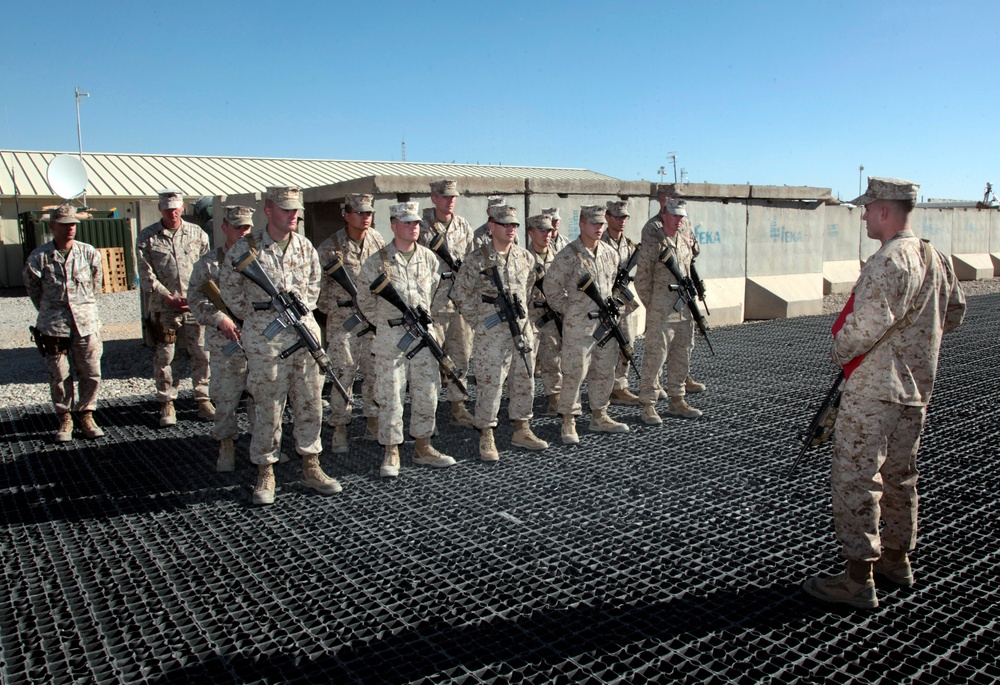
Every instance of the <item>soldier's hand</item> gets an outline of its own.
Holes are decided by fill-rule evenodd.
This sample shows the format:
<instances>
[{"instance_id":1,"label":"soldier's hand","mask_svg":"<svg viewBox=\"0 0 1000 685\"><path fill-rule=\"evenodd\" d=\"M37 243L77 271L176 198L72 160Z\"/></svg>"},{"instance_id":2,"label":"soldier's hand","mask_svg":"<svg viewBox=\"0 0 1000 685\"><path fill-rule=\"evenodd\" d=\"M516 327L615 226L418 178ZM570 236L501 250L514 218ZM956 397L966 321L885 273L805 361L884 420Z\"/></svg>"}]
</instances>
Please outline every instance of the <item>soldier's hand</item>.
<instances>
[{"instance_id":1,"label":"soldier's hand","mask_svg":"<svg viewBox=\"0 0 1000 685\"><path fill-rule=\"evenodd\" d=\"M232 341L239 341L240 329L232 320L226 317L217 326L218 330L224 335L224 337Z\"/></svg>"},{"instance_id":2,"label":"soldier's hand","mask_svg":"<svg viewBox=\"0 0 1000 685\"><path fill-rule=\"evenodd\" d=\"M163 298L163 302L169 307L181 312L186 312L190 310L186 298L178 296L168 295Z\"/></svg>"}]
</instances>

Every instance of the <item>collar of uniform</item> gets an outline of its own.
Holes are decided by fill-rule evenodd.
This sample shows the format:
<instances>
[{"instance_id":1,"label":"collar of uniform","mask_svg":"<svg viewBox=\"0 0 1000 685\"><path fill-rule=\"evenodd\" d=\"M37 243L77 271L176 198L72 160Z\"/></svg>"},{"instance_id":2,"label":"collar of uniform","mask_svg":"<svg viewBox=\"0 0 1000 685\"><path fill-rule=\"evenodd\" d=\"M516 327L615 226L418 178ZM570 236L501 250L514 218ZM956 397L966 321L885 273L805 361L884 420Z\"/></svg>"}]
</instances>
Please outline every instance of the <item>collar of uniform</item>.
<instances>
[{"instance_id":1,"label":"collar of uniform","mask_svg":"<svg viewBox=\"0 0 1000 685\"><path fill-rule=\"evenodd\" d=\"M917 238L911 228L907 227L893 235L887 242L898 239L909 238Z\"/></svg>"}]
</instances>

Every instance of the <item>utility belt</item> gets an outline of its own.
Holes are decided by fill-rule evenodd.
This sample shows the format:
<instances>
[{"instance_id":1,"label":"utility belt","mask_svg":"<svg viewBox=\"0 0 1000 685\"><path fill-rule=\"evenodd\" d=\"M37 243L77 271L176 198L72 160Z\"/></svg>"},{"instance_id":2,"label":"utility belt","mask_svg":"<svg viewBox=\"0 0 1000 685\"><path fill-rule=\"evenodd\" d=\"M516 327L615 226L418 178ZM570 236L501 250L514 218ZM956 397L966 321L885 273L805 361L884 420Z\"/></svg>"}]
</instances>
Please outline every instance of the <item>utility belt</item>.
<instances>
[{"instance_id":1,"label":"utility belt","mask_svg":"<svg viewBox=\"0 0 1000 685\"><path fill-rule=\"evenodd\" d=\"M163 324L159 313L154 313L147 320L147 324L153 335L155 341L160 343L169 344L174 344L177 340L177 329L165 326Z\"/></svg>"},{"instance_id":2,"label":"utility belt","mask_svg":"<svg viewBox=\"0 0 1000 685\"><path fill-rule=\"evenodd\" d=\"M28 326L32 340L43 357L56 356L60 356L69 352L71 340L71 337L52 336L41 333L35 326Z\"/></svg>"}]
</instances>

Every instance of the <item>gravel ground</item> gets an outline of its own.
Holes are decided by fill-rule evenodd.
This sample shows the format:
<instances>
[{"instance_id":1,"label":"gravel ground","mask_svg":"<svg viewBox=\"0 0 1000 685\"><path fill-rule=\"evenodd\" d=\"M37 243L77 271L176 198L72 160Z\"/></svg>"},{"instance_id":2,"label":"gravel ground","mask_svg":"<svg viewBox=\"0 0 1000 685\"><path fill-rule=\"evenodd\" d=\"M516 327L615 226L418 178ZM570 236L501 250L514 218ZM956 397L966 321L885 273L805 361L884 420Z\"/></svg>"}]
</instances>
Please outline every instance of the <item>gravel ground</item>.
<instances>
[{"instance_id":1,"label":"gravel ground","mask_svg":"<svg viewBox=\"0 0 1000 685\"><path fill-rule=\"evenodd\" d=\"M98 298L104 344L102 366L102 382L99 397L124 397L142 395L152 398L155 390L152 378L152 351L141 343L140 306L139 290L104 294ZM0 290L0 406L24 406L50 402L50 397L44 364L31 342L27 326L35 322L36 312L23 288ZM963 282L962 286L969 297L1000 292L1000 277L986 280ZM839 312L848 298L848 294L837 294L824 297L823 312L827 314ZM185 376L180 385L180 391L191 390L186 353L181 352L184 363L180 372Z\"/></svg>"}]
</instances>

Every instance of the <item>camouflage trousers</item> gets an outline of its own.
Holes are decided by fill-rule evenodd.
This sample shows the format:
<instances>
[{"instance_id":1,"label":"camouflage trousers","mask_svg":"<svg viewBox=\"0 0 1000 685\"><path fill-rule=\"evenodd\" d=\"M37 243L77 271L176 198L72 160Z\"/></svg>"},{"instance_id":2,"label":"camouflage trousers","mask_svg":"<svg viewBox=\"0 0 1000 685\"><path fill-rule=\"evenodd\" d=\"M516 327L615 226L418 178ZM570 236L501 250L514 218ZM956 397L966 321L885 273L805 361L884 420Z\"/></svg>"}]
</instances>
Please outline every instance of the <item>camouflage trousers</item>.
<instances>
[{"instance_id":1,"label":"camouflage trousers","mask_svg":"<svg viewBox=\"0 0 1000 685\"><path fill-rule=\"evenodd\" d=\"M186 323L184 314L179 312L175 314L160 313L153 316L159 316L162 326L176 331L177 343L167 343L156 340L153 357L153 367L157 401L162 403L176 399L180 379L178 371L179 361L176 355L176 347L178 343L183 344L190 358L192 383L196 400L209 399L208 383L209 379L209 361L208 354L204 348L205 338L204 327L194 323Z\"/></svg>"},{"instance_id":2,"label":"camouflage trousers","mask_svg":"<svg viewBox=\"0 0 1000 685\"><path fill-rule=\"evenodd\" d=\"M910 552L916 545L918 497L916 488L918 477L916 459L926 412L926 406L907 406L856 395L847 390L842 397L834 432L835 443L831 472L832 501L835 530L845 558L857 561L874 561L880 558L883 547ZM884 525L880 535L879 529L880 519Z\"/></svg>"},{"instance_id":3,"label":"camouflage trousers","mask_svg":"<svg viewBox=\"0 0 1000 685\"><path fill-rule=\"evenodd\" d=\"M617 342L613 338L602 348L597 343L592 334L596 326L592 321L576 328L565 322L561 359L563 378L563 386L558 405L558 412L563 415L570 414L578 416L582 413L580 393L583 380L587 378L590 412L606 408L609 404L615 376L615 369L620 352Z\"/></svg>"},{"instance_id":4,"label":"camouflage trousers","mask_svg":"<svg viewBox=\"0 0 1000 685\"><path fill-rule=\"evenodd\" d=\"M472 353L473 339L473 331L458 311L452 312L441 312L431 315L436 327L435 337L443 341L442 346L443 350L454 363L460 377L465 381ZM467 397L452 383L448 383L448 401L464 401Z\"/></svg>"},{"instance_id":5,"label":"camouflage trousers","mask_svg":"<svg viewBox=\"0 0 1000 685\"><path fill-rule=\"evenodd\" d=\"M248 365L246 354L240 349L229 357L222 354L221 350L212 350L210 357L211 374L209 384L209 394L216 407L212 436L217 442L227 438L235 440L239 438L237 411L240 399L247 387ZM247 405L248 415L251 419L251 433L253 428L252 418L254 414L253 397L248 394Z\"/></svg>"},{"instance_id":6,"label":"camouflage trousers","mask_svg":"<svg viewBox=\"0 0 1000 685\"><path fill-rule=\"evenodd\" d=\"M382 348L376 340L375 349L375 372L378 379L375 396L379 409L378 436L381 445L398 445L404 443L403 428L404 398L408 384L411 400L409 434L415 438L429 438L433 436L440 388L440 367L430 351L425 348L411 360L407 360L403 352L394 346ZM394 330L391 335L394 343L396 338Z\"/></svg>"},{"instance_id":7,"label":"camouflage trousers","mask_svg":"<svg viewBox=\"0 0 1000 685\"><path fill-rule=\"evenodd\" d=\"M78 411L92 411L96 409L98 388L101 380L101 360L104 346L98 332L84 337L72 334L68 354L48 355L44 358L49 377L50 391L55 411L60 414L69 412L74 409ZM74 408L74 385L71 373L71 364L76 376L78 392Z\"/></svg>"},{"instance_id":8,"label":"camouflage trousers","mask_svg":"<svg viewBox=\"0 0 1000 685\"><path fill-rule=\"evenodd\" d=\"M535 369L542 381L546 395L561 392L563 377L561 369L561 345L562 341L554 321L550 321L540 328L534 328L534 346Z\"/></svg>"},{"instance_id":9,"label":"camouflage trousers","mask_svg":"<svg viewBox=\"0 0 1000 685\"><path fill-rule=\"evenodd\" d=\"M619 355L619 359L616 368L613 390L629 389L629 363L623 355ZM623 317L620 321L620 326L629 344L634 346L637 330L636 316L634 312Z\"/></svg>"},{"instance_id":10,"label":"camouflage trousers","mask_svg":"<svg viewBox=\"0 0 1000 685\"><path fill-rule=\"evenodd\" d=\"M640 400L645 403L657 401L661 387L660 378L664 361L667 365L667 375L666 392L671 397L682 397L686 395L686 379L689 374L691 356L694 345L694 322L689 319L678 321L664 321L658 318L647 319L644 341L644 359L639 389Z\"/></svg>"},{"instance_id":11,"label":"camouflage trousers","mask_svg":"<svg viewBox=\"0 0 1000 685\"><path fill-rule=\"evenodd\" d=\"M286 399L290 402L294 417L293 434L297 452L301 455L321 453L322 395L323 375L319 366L306 350L301 349L285 360L265 354L248 353L247 389L254 399L254 424L250 450L250 461L256 464L272 464L278 461L282 434L282 421Z\"/></svg>"},{"instance_id":12,"label":"camouflage trousers","mask_svg":"<svg viewBox=\"0 0 1000 685\"><path fill-rule=\"evenodd\" d=\"M351 393L356 374L359 369L364 379L362 390L363 413L365 417L377 417L379 412L375 397L376 380L374 359L372 355L372 342L374 335L370 333L362 337L342 329L338 331L327 331L328 343L327 353L331 360L338 379L346 390ZM354 402L347 403L334 387L330 393L331 425L346 425L350 422Z\"/></svg>"},{"instance_id":13,"label":"camouflage trousers","mask_svg":"<svg viewBox=\"0 0 1000 685\"><path fill-rule=\"evenodd\" d=\"M533 342L529 333L525 340L528 364L531 372L527 371L519 353L515 349L507 325L502 325L490 330L476 331L475 344L477 359L477 396L474 413L474 426L479 429L496 427L503 388L506 381L509 401L507 414L512 421L531 419L534 394L533 372L534 368Z\"/></svg>"}]
</instances>

